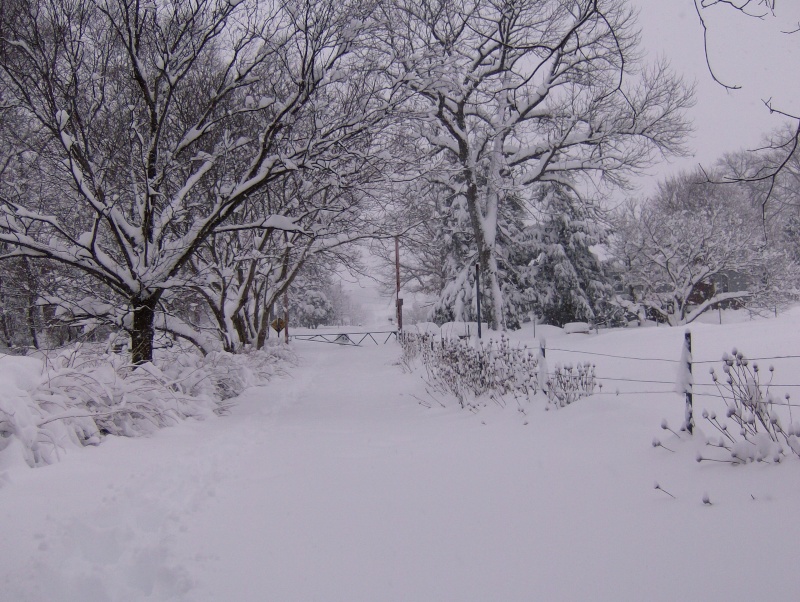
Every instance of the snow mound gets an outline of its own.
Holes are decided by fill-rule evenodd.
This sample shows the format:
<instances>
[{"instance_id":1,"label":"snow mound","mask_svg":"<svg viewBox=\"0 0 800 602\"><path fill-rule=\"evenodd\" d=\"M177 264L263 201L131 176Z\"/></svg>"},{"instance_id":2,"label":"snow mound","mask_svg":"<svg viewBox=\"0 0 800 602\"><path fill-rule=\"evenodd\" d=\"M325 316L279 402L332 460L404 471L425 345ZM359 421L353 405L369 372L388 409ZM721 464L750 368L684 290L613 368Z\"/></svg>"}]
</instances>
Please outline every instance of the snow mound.
<instances>
[{"instance_id":1,"label":"snow mound","mask_svg":"<svg viewBox=\"0 0 800 602\"><path fill-rule=\"evenodd\" d=\"M565 334L586 334L590 333L591 329L590 325L585 322L575 322L571 323L566 323L563 328Z\"/></svg>"},{"instance_id":2,"label":"snow mound","mask_svg":"<svg viewBox=\"0 0 800 602\"><path fill-rule=\"evenodd\" d=\"M99 444L105 435L141 436L188 418L203 419L226 410L225 400L238 395L247 388L267 381L275 372L279 363L289 358L288 351L279 346L270 347L266 350L235 355L218 351L203 357L186 353L169 354L156 363L131 366L123 356L111 353L96 353L79 346L49 359L0 355L0 467L23 462L32 467L56 463L67 448Z\"/></svg>"}]
</instances>

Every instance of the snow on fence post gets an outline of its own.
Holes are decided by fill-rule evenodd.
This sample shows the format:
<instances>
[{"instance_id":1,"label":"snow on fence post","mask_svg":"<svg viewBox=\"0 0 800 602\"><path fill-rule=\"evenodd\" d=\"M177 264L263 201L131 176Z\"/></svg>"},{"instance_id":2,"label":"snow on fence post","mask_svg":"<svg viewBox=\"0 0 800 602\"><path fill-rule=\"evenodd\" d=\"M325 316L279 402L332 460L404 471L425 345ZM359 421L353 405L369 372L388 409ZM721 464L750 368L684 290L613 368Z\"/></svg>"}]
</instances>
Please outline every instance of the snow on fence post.
<instances>
[{"instance_id":1,"label":"snow on fence post","mask_svg":"<svg viewBox=\"0 0 800 602\"><path fill-rule=\"evenodd\" d=\"M692 345L691 330L685 332L684 344L682 350L681 360L679 364L678 383L679 392L683 392L685 396L685 417L683 427L690 435L693 434L694 423L693 416L693 386L692 363Z\"/></svg>"},{"instance_id":2,"label":"snow on fence post","mask_svg":"<svg viewBox=\"0 0 800 602\"><path fill-rule=\"evenodd\" d=\"M547 382L548 370L546 358L546 341L543 337L539 342L539 355L537 364L538 370L537 377L539 390L546 394L547 392Z\"/></svg>"}]
</instances>

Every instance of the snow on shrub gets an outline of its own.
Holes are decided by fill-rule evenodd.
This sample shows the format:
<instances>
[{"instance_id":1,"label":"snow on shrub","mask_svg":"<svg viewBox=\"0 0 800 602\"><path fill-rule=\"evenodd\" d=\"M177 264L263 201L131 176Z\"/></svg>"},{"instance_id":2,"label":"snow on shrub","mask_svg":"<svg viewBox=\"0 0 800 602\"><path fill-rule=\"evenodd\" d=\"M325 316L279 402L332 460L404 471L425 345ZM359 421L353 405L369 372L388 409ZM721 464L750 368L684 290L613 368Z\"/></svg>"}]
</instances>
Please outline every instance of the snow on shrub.
<instances>
[{"instance_id":1,"label":"snow on shrub","mask_svg":"<svg viewBox=\"0 0 800 602\"><path fill-rule=\"evenodd\" d=\"M505 396L511 395L518 401L524 399L528 401L541 390L546 394L549 404L553 407L563 407L593 393L596 386L594 365L583 363L575 365L557 365L553 374L548 373L547 362L542 355L534 353L526 347L512 347L508 338L501 334L500 341L478 341L477 347L467 339L450 339L425 333L403 332L400 338L403 353L402 362L410 371L414 360L419 359L426 372L426 381L437 391L454 395L463 407L475 410L477 406L474 399L486 394L503 405Z\"/></svg>"},{"instance_id":2,"label":"snow on shrub","mask_svg":"<svg viewBox=\"0 0 800 602\"><path fill-rule=\"evenodd\" d=\"M406 333L401 334L400 340L403 350L403 361L407 367L418 357L426 371L426 380L436 391L454 395L463 408L476 409L475 398L487 394L501 403L504 395L511 394L517 399L528 398L537 393L537 359L528 349L512 348L505 336L496 344L491 341L485 344L481 341L476 348L467 339L436 338L429 334Z\"/></svg>"},{"instance_id":3,"label":"snow on shrub","mask_svg":"<svg viewBox=\"0 0 800 602\"><path fill-rule=\"evenodd\" d=\"M220 351L214 351L205 356L200 356L196 354L180 353L173 354L166 363L164 370L185 393L193 397L207 397L222 401L238 396L246 389L263 383L275 374L281 363L292 361L293 356L285 345L278 343L270 345L259 351L245 350L236 354Z\"/></svg>"},{"instance_id":4,"label":"snow on shrub","mask_svg":"<svg viewBox=\"0 0 800 602\"><path fill-rule=\"evenodd\" d=\"M768 369L769 376L765 376L759 365L750 361L743 353L734 348L731 354L723 353L721 377L712 366L710 370L711 378L725 407L724 415L718 415L716 411L706 409L702 410L702 418L716 431L716 435L706 438L705 445L710 448L723 451L724 455L720 457L719 452L696 456L697 462L708 461L742 464L753 462L764 462L779 463L789 453L800 457L800 423L793 422L789 394L782 400L778 399L770 392L774 370L771 365ZM678 439L683 437L671 429L664 419L661 424L662 429L671 431ZM664 447L658 439L654 439L653 447Z\"/></svg>"},{"instance_id":5,"label":"snow on shrub","mask_svg":"<svg viewBox=\"0 0 800 602\"><path fill-rule=\"evenodd\" d=\"M80 345L43 360L27 357L0 356L0 456L19 456L31 467L55 462L67 448L98 444L105 435L140 436L188 418L201 419L226 410L225 400L237 395L248 387L265 381L274 373L279 362L288 358L288 351L278 346L262 351L239 354L216 352L204 357L180 352L162 353L156 364L130 365L121 355L100 352L95 347Z\"/></svg>"},{"instance_id":6,"label":"snow on shrub","mask_svg":"<svg viewBox=\"0 0 800 602\"><path fill-rule=\"evenodd\" d=\"M575 365L556 365L555 371L549 378L547 382L546 391L550 404L555 407L563 407L585 397L593 394L596 386L595 379L595 366L588 362Z\"/></svg>"},{"instance_id":7,"label":"snow on shrub","mask_svg":"<svg viewBox=\"0 0 800 602\"><path fill-rule=\"evenodd\" d=\"M727 450L733 463L744 463L757 461L780 462L787 452L800 456L800 424L791 423L791 407L788 393L784 401L776 400L770 391L774 368L770 365L768 380L762 380L763 372L757 363L752 363L739 351L733 349L732 354L723 354L722 377L712 368L710 372L719 394L727 406L725 419L718 417L715 412L702 411L703 418L717 430L721 436L708 442L711 446ZM789 424L784 424L783 417L779 414L780 408L788 408ZM729 428L728 420L734 423L735 428ZM706 459L698 455L698 461Z\"/></svg>"}]
</instances>

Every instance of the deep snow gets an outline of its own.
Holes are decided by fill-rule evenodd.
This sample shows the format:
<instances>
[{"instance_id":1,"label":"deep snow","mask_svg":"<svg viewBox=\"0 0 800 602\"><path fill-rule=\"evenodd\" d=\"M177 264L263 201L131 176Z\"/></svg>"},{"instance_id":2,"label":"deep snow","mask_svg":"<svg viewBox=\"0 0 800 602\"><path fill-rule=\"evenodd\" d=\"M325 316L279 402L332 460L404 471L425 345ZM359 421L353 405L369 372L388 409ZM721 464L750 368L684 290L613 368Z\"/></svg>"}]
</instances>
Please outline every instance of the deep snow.
<instances>
[{"instance_id":1,"label":"deep snow","mask_svg":"<svg viewBox=\"0 0 800 602\"><path fill-rule=\"evenodd\" d=\"M402 372L398 345L351 347L295 341L299 364L264 387L247 390L229 416L182 424L139 439L108 437L100 447L69 451L59 464L34 469L18 464L0 466L0 599L14 601L192 600L282 601L705 600L797 600L800 481L800 459L790 456L782 465L698 463L694 459L703 435L683 443L659 427L663 418L676 427L683 417L683 401L671 384L607 383L602 393L550 412L537 400L522 415L513 401L503 409L491 402L475 415L434 394L446 407L433 402L418 374ZM549 363L593 359L598 375L675 382L677 364L640 362L554 351L560 349L679 359L683 329L648 328L569 336L539 328L547 334ZM774 320L693 326L695 359L716 358L735 345L751 356L797 354L798 310ZM800 382L799 359L775 361L777 382ZM697 400L696 416L701 429L700 411L714 399ZM654 436L677 452L651 447ZM624 394L661 387L661 395ZM654 488L655 481L677 499Z\"/></svg>"}]
</instances>

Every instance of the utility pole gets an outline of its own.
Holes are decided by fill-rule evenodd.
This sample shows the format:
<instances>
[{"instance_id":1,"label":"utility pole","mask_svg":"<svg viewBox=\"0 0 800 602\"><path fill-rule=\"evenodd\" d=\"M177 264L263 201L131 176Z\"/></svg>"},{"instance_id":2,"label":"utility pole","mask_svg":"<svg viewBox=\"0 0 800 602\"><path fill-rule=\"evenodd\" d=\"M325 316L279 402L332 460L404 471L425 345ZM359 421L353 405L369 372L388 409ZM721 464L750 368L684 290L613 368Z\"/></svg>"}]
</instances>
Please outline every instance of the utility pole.
<instances>
[{"instance_id":1,"label":"utility pole","mask_svg":"<svg viewBox=\"0 0 800 602\"><path fill-rule=\"evenodd\" d=\"M400 298L400 273L399 250L399 236L395 236L395 246L396 268L396 310L397 326L398 332L402 330L403 325L402 316L403 299Z\"/></svg>"}]
</instances>

